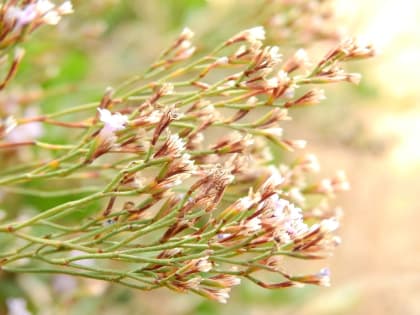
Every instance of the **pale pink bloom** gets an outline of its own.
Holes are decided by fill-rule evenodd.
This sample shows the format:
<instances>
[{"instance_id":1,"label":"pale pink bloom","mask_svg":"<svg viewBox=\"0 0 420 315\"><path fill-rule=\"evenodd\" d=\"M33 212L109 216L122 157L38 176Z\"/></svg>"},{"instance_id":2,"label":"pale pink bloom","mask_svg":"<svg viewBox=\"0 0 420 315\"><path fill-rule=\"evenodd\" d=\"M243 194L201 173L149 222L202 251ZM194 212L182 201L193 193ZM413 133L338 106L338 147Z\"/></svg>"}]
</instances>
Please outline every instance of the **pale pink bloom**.
<instances>
[{"instance_id":1,"label":"pale pink bloom","mask_svg":"<svg viewBox=\"0 0 420 315\"><path fill-rule=\"evenodd\" d=\"M22 298L7 298L6 303L8 311L8 315L31 315L27 308L27 301Z\"/></svg>"},{"instance_id":2,"label":"pale pink bloom","mask_svg":"<svg viewBox=\"0 0 420 315\"><path fill-rule=\"evenodd\" d=\"M245 223L245 225L248 231L253 232L260 230L262 226L261 225L261 219L255 217Z\"/></svg>"},{"instance_id":3,"label":"pale pink bloom","mask_svg":"<svg viewBox=\"0 0 420 315\"><path fill-rule=\"evenodd\" d=\"M319 172L320 170L320 165L317 157L313 154L307 154L303 159L303 160L300 165L305 170L311 172Z\"/></svg>"},{"instance_id":4,"label":"pale pink bloom","mask_svg":"<svg viewBox=\"0 0 420 315\"><path fill-rule=\"evenodd\" d=\"M119 113L112 114L109 110L105 109L98 108L98 110L100 114L100 121L101 121L105 124L104 128L105 128L112 132L123 130L128 121L128 117Z\"/></svg>"},{"instance_id":5,"label":"pale pink bloom","mask_svg":"<svg viewBox=\"0 0 420 315\"><path fill-rule=\"evenodd\" d=\"M278 64L281 61L282 57L281 53L279 52L280 50L278 46L272 46L274 47L270 47L270 50L269 48L268 53L271 59L274 64Z\"/></svg>"},{"instance_id":6,"label":"pale pink bloom","mask_svg":"<svg viewBox=\"0 0 420 315\"><path fill-rule=\"evenodd\" d=\"M298 64L301 68L302 67L306 68L310 66L310 63L308 55L306 51L306 50L302 49L302 48L297 50L294 56L295 60Z\"/></svg>"},{"instance_id":7,"label":"pale pink bloom","mask_svg":"<svg viewBox=\"0 0 420 315\"><path fill-rule=\"evenodd\" d=\"M198 259L195 264L197 268L200 272L208 272L212 269L212 265L210 261L207 259L210 257L206 256L205 257Z\"/></svg>"},{"instance_id":8,"label":"pale pink bloom","mask_svg":"<svg viewBox=\"0 0 420 315\"><path fill-rule=\"evenodd\" d=\"M214 295L214 297L219 303L226 304L228 299L229 299L230 295L229 296L230 290L230 288L221 288L223 289L214 290L216 291L212 292Z\"/></svg>"},{"instance_id":9,"label":"pale pink bloom","mask_svg":"<svg viewBox=\"0 0 420 315\"><path fill-rule=\"evenodd\" d=\"M58 7L58 11L61 15L65 15L70 14L74 12L73 7L71 1L66 1Z\"/></svg>"},{"instance_id":10,"label":"pale pink bloom","mask_svg":"<svg viewBox=\"0 0 420 315\"><path fill-rule=\"evenodd\" d=\"M7 140L13 142L20 142L29 141L40 138L43 135L44 131L42 123L38 122L32 122L20 125L17 125L13 118L9 118L12 120L9 122L10 126L6 131L7 134L6 137ZM24 117L31 117L37 115L37 110L32 107L25 111Z\"/></svg>"},{"instance_id":11,"label":"pale pink bloom","mask_svg":"<svg viewBox=\"0 0 420 315\"><path fill-rule=\"evenodd\" d=\"M55 5L48 0L38 0L35 4L36 8L35 9L38 13L38 14L42 15L54 9Z\"/></svg>"},{"instance_id":12,"label":"pale pink bloom","mask_svg":"<svg viewBox=\"0 0 420 315\"><path fill-rule=\"evenodd\" d=\"M187 40L191 39L194 35L194 32L190 29L187 27L185 27L182 31L180 35L180 38L184 39L182 40Z\"/></svg>"},{"instance_id":13,"label":"pale pink bloom","mask_svg":"<svg viewBox=\"0 0 420 315\"><path fill-rule=\"evenodd\" d=\"M61 17L57 11L49 11L43 15L42 18L43 22L50 25L57 25L61 19Z\"/></svg>"},{"instance_id":14,"label":"pale pink bloom","mask_svg":"<svg viewBox=\"0 0 420 315\"><path fill-rule=\"evenodd\" d=\"M11 132L17 125L17 123L16 119L12 116L8 116L5 120L3 124L4 126L4 130L5 134L7 134Z\"/></svg>"},{"instance_id":15,"label":"pale pink bloom","mask_svg":"<svg viewBox=\"0 0 420 315\"><path fill-rule=\"evenodd\" d=\"M318 280L319 281L319 285L327 287L331 286L330 285L330 271L328 268L324 268L320 270L315 276Z\"/></svg>"},{"instance_id":16,"label":"pale pink bloom","mask_svg":"<svg viewBox=\"0 0 420 315\"><path fill-rule=\"evenodd\" d=\"M265 40L265 31L264 27L260 26L258 26L244 31L244 34L247 40L251 42Z\"/></svg>"},{"instance_id":17,"label":"pale pink bloom","mask_svg":"<svg viewBox=\"0 0 420 315\"><path fill-rule=\"evenodd\" d=\"M290 80L290 78L287 72L283 70L279 70L276 76L277 80L278 80L279 84L283 85L288 83Z\"/></svg>"},{"instance_id":18,"label":"pale pink bloom","mask_svg":"<svg viewBox=\"0 0 420 315\"><path fill-rule=\"evenodd\" d=\"M294 149L304 149L306 147L307 141L305 140L291 140L287 143Z\"/></svg>"},{"instance_id":19,"label":"pale pink bloom","mask_svg":"<svg viewBox=\"0 0 420 315\"><path fill-rule=\"evenodd\" d=\"M14 30L18 31L22 28L28 24L30 24L37 16L36 8L34 4L29 4L31 5L28 5L22 9L14 6L8 7L7 11L6 11L4 19L6 23L11 24L15 23L15 25Z\"/></svg>"},{"instance_id":20,"label":"pale pink bloom","mask_svg":"<svg viewBox=\"0 0 420 315\"><path fill-rule=\"evenodd\" d=\"M272 128L268 128L261 130L265 133L272 136L281 138L283 134L283 128L279 127L274 127Z\"/></svg>"},{"instance_id":21,"label":"pale pink bloom","mask_svg":"<svg viewBox=\"0 0 420 315\"><path fill-rule=\"evenodd\" d=\"M338 229L340 224L336 218L331 218L323 220L320 223L322 231L328 233L332 232Z\"/></svg>"},{"instance_id":22,"label":"pale pink bloom","mask_svg":"<svg viewBox=\"0 0 420 315\"><path fill-rule=\"evenodd\" d=\"M225 56L221 57L220 57L214 62L218 65L224 65L229 63L229 58Z\"/></svg>"},{"instance_id":23,"label":"pale pink bloom","mask_svg":"<svg viewBox=\"0 0 420 315\"><path fill-rule=\"evenodd\" d=\"M283 177L278 170L278 169L270 165L269 170L271 174L269 178L265 181L261 188L262 192L263 191L268 188L271 187L274 189L276 188L284 182L284 178Z\"/></svg>"},{"instance_id":24,"label":"pale pink bloom","mask_svg":"<svg viewBox=\"0 0 420 315\"><path fill-rule=\"evenodd\" d=\"M55 291L60 294L69 296L76 292L77 286L77 281L74 277L67 275L62 274L64 275L57 275L53 277L52 282L52 286L54 290Z\"/></svg>"}]
</instances>

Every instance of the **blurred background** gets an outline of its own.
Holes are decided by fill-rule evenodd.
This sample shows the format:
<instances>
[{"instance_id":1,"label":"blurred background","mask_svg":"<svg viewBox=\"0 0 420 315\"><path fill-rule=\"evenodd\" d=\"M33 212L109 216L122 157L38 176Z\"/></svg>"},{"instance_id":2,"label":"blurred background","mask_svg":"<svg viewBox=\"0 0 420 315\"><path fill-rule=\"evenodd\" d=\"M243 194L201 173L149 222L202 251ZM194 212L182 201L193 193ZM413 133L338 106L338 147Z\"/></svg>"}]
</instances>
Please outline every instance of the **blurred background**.
<instances>
[{"instance_id":1,"label":"blurred background","mask_svg":"<svg viewBox=\"0 0 420 315\"><path fill-rule=\"evenodd\" d=\"M307 151L317 155L321 163L321 175L329 175L339 168L347 171L352 187L350 192L339 196L335 202L345 209L340 235L344 242L326 263L332 269L332 286L328 288L309 287L275 291L263 290L248 282L233 290L232 298L227 305L219 305L192 295L181 295L165 290L143 293L99 282L80 280L60 276L55 278L52 289L39 279L28 275L21 275L14 279L1 279L0 296L4 298L12 293L27 298L30 308L40 314L199 314L278 314L315 315L420 314L420 239L418 231L420 212L418 201L420 182L420 94L418 75L420 67L420 2L411 0L264 1L252 0L74 0L75 13L55 28L43 28L25 46L27 54L11 94L0 96L2 104L22 103L29 104L38 103L44 113L98 99L108 85L114 86L131 75L141 72L166 45L187 25L197 33L196 41L202 51L242 29L262 24L273 26L268 40L278 45L285 55L303 46L315 60L333 46L339 34L361 35L374 42L382 52L377 58L348 65L351 71L363 73L363 80L359 86L341 85L326 88L327 100L321 105L292 112L295 121L287 127L287 134L308 140ZM289 32L287 16L296 22ZM46 141L51 133L48 129L43 131ZM317 10L319 1L323 10L321 15ZM36 199L27 203L36 206ZM58 128L53 136L57 141ZM23 89L26 98L21 99Z\"/></svg>"}]
</instances>

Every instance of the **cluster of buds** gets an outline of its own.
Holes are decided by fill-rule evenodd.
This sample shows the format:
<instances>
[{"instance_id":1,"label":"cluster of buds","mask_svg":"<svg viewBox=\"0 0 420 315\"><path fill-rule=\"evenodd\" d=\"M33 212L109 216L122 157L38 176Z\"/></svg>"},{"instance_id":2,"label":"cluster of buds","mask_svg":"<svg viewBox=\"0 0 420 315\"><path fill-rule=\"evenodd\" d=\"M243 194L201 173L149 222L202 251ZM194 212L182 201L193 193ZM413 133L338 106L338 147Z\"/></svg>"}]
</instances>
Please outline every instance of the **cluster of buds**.
<instances>
[{"instance_id":1,"label":"cluster of buds","mask_svg":"<svg viewBox=\"0 0 420 315\"><path fill-rule=\"evenodd\" d=\"M58 7L48 0L35 0L25 1L19 5L17 0L7 0L0 3L0 58L3 60L11 59L9 68L4 78L0 83L0 92L9 83L16 73L25 51L21 48L17 47L11 57L7 49L14 46L25 39L26 35L32 32L36 29L45 24L56 25L60 21L61 16L73 13L73 8L70 1L65 2Z\"/></svg>"},{"instance_id":2,"label":"cluster of buds","mask_svg":"<svg viewBox=\"0 0 420 315\"><path fill-rule=\"evenodd\" d=\"M337 27L336 15L334 5L336 1L326 0L267 0L264 4L269 12L275 12L266 19L264 23L269 31L269 38L277 42L285 42L302 45L313 44L315 41L322 40L336 41L341 38L343 34L343 30ZM266 7L270 6L272 7L269 9Z\"/></svg>"},{"instance_id":3,"label":"cluster of buds","mask_svg":"<svg viewBox=\"0 0 420 315\"><path fill-rule=\"evenodd\" d=\"M9 0L0 6L0 17L2 29L1 37L3 46L6 40L8 42L18 40L22 36L44 24L54 25L58 24L62 16L73 13L73 9L71 1L66 1L59 6L57 6L48 0L33 0L27 1L22 5L16 5L17 1Z\"/></svg>"},{"instance_id":4,"label":"cluster of buds","mask_svg":"<svg viewBox=\"0 0 420 315\"><path fill-rule=\"evenodd\" d=\"M287 138L283 131L283 123L290 121L289 108L319 103L325 96L319 89L306 89L308 83L317 83L342 62L370 55L369 49L353 45L339 45L311 70L304 51L299 50L283 62L278 47L263 45L265 32L261 26L240 32L226 41L212 53L199 59L192 59L191 32L187 28L143 76L128 81L115 90L108 89L99 103L26 120L70 128L83 129L83 133L68 137L75 145L64 145L34 141L29 144L54 153L48 161L31 162L12 175L0 176L0 186L14 186L30 182L43 183L48 180L48 190L53 182L64 177L71 193L74 186L85 196L56 206L26 220L0 225L0 233L9 233L26 244L9 242L11 254L1 253L1 269L12 272L54 272L104 280L144 290L166 287L179 292L190 292L225 303L232 287L247 279L262 287L274 289L308 284L329 285L329 273L326 269L307 275L292 275L285 271L280 258L303 259L320 259L328 256L340 240L334 235L338 225L337 213L329 209L326 201L336 193L350 188L342 172L332 178L313 183L308 174L319 171L319 163L313 155L304 155L288 165L274 156L273 151L295 151L305 147L306 141ZM104 204L95 213L75 222L62 216L81 212L98 200ZM56 119L74 112L86 115L81 121L69 122ZM271 284L258 278L260 272L272 273L281 279ZM1 142L0 149L19 150L21 142ZM50 232L41 236L29 228L35 225L47 226ZM5 121L1 130L6 134L14 126L13 121ZM100 185L93 192L84 187L92 181ZM349 81L345 72L340 78L336 73L333 81ZM106 268L98 261L107 261L114 268ZM310 198L314 193L321 198Z\"/></svg>"}]
</instances>

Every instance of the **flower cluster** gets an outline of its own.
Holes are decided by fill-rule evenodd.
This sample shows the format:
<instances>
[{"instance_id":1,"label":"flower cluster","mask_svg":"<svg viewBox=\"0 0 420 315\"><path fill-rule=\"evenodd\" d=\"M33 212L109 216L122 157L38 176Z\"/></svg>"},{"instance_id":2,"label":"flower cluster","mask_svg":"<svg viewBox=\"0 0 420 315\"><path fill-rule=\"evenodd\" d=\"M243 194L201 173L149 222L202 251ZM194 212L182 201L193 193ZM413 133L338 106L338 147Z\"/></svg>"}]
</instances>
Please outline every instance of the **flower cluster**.
<instances>
[{"instance_id":1,"label":"flower cluster","mask_svg":"<svg viewBox=\"0 0 420 315\"><path fill-rule=\"evenodd\" d=\"M24 145L55 152L46 159L0 177L0 186L26 189L22 184L35 182L50 189L58 179L66 178L68 195L75 189L84 196L55 206L27 219L0 225L0 233L8 233L26 244L10 242L10 253L1 253L1 269L12 272L59 273L104 280L135 288L147 290L164 287L180 292L190 292L225 303L233 286L240 284L241 279L247 279L265 288L282 288L307 284L329 285L329 271L325 269L310 275L291 275L283 266L283 259L316 259L328 257L340 239L334 234L339 224L339 211L329 207L326 201L337 193L350 187L342 171L332 178L313 182L308 174L319 171L319 163L313 155L297 156L289 164L272 154L281 151L288 153L304 148L306 141L288 138L281 127L290 120L289 111L295 107L317 104L325 98L323 91L311 86L320 83L355 81L355 75L345 72L342 62L372 56L374 52L371 46L349 41L341 43L313 67L303 50L298 50L290 56L281 56L278 46L264 46L265 31L263 27L256 27L237 33L205 57L193 58L192 32L187 28L144 74L127 81L115 90L108 88L99 102L48 115L42 115L20 120L21 124L37 122L82 130L73 136L74 145L62 145L53 143L5 141L0 143L0 148L16 152ZM75 221L65 219L68 214L79 213L93 205L96 212ZM16 124L10 119L3 122L1 131L7 135ZM266 272L281 278L274 282L264 282L259 275ZM47 227L50 232L41 236L31 229L35 224ZM77 122L62 121L59 117L79 113ZM71 11L67 4L57 8L51 7L57 14ZM32 3L34 11L49 2L40 0ZM91 191L86 188L91 181L99 185Z\"/></svg>"},{"instance_id":2,"label":"flower cluster","mask_svg":"<svg viewBox=\"0 0 420 315\"><path fill-rule=\"evenodd\" d=\"M13 5L10 1L2 5L1 9L1 13L3 17L3 25L15 33L20 33L25 27L29 26L35 28L43 24L57 25L60 20L61 16L73 13L73 8L70 1L65 1L64 3L57 7L53 3L48 0L36 0L27 2L23 7Z\"/></svg>"}]
</instances>

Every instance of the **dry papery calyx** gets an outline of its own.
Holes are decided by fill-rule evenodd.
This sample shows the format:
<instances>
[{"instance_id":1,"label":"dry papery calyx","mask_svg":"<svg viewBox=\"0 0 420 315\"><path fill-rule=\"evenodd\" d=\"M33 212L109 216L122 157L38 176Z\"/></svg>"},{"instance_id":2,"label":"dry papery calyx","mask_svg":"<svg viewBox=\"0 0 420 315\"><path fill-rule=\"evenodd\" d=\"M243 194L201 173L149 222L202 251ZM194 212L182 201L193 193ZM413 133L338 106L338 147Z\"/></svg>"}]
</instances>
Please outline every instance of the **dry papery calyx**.
<instances>
[{"instance_id":1,"label":"dry papery calyx","mask_svg":"<svg viewBox=\"0 0 420 315\"><path fill-rule=\"evenodd\" d=\"M0 233L12 236L8 246L2 249L0 264L3 271L34 273L58 273L103 280L143 290L165 287L178 292L190 292L225 303L232 287L247 279L264 288L273 289L300 286L308 284L329 286L329 272L327 268L312 273L295 275L288 272L285 266L295 259L318 259L328 257L339 242L335 232L339 225L340 210L328 205L328 200L338 192L350 189L345 174L340 172L330 178L317 181L311 173L320 170L316 156L308 154L288 154L288 161L277 158L287 152L303 149L305 140L288 139L281 126L290 120L289 111L299 107L317 104L326 97L318 85L339 82L357 83L360 79L359 74L348 73L341 67L346 61L374 56L374 49L369 45L362 45L352 39L341 42L318 62L311 62L303 49L285 59L277 46L264 46L265 30L261 27L255 27L236 34L209 53L197 57L191 30L185 29L144 74L131 78L114 89L108 88L99 102L65 109L59 112L26 118L6 117L2 122L0 149L12 154L33 146L45 152L38 161L30 160L22 162L26 167L2 170L0 183L6 193L24 193L28 182L37 183L38 193L50 198L64 192L52 190L56 182L66 180L66 191L70 196L75 190L84 197L66 202L27 218L1 224ZM9 136L21 126L35 122L67 128L72 144L63 145L32 140L18 142ZM80 213L99 202L102 206L80 219ZM40 235L40 225L49 232ZM78 212L77 221L70 216Z\"/></svg>"}]
</instances>

